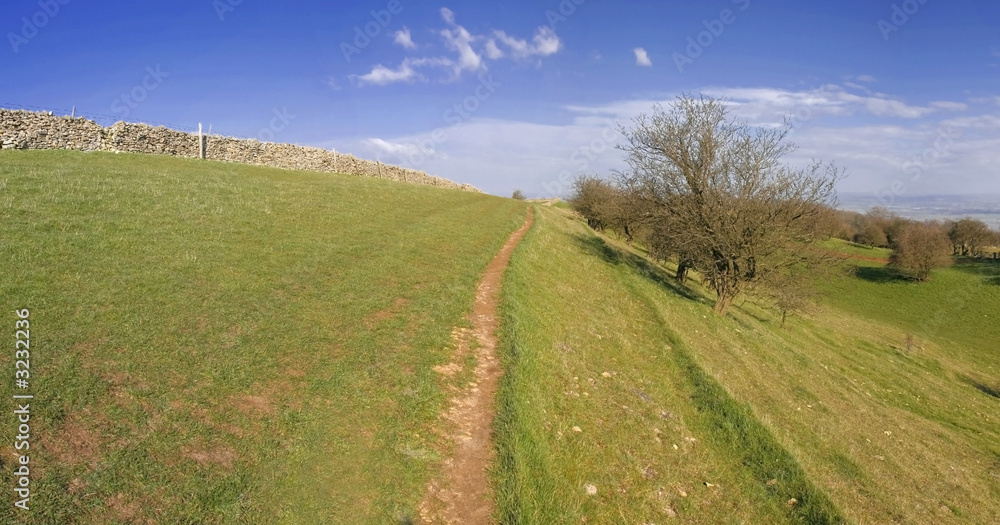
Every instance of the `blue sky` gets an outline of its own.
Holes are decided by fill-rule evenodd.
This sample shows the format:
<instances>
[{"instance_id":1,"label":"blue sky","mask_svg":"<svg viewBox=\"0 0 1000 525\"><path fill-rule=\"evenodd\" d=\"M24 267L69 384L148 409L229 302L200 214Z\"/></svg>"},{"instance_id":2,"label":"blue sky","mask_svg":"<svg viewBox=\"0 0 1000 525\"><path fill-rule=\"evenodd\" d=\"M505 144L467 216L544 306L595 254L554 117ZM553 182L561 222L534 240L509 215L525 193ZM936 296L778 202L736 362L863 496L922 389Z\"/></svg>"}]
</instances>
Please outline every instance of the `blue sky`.
<instances>
[{"instance_id":1,"label":"blue sky","mask_svg":"<svg viewBox=\"0 0 1000 525\"><path fill-rule=\"evenodd\" d=\"M324 147L419 169L505 196L517 187L536 197L566 194L569 179L581 172L604 174L623 165L617 127L686 91L730 98L734 115L766 127L791 117L798 149L787 161L796 165L812 158L833 161L848 172L839 190L882 195L889 203L894 195L1000 193L1000 3L993 1L900 0L819 2L747 0L617 2L577 0L487 2L380 0L347 3L328 1L209 0L164 2L57 0L10 0L0 16L0 106L76 111L107 125L119 119L194 130L200 121L214 133Z\"/></svg>"}]
</instances>

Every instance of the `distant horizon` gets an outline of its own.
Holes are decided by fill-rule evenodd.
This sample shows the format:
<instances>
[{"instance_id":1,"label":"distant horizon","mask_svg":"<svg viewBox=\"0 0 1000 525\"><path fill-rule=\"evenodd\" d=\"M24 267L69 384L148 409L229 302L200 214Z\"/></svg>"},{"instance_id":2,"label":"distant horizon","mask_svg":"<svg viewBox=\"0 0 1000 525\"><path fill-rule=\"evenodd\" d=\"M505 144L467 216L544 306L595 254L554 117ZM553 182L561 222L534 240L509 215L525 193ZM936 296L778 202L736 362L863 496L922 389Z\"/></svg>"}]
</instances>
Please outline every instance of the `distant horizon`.
<instances>
[{"instance_id":1,"label":"distant horizon","mask_svg":"<svg viewBox=\"0 0 1000 525\"><path fill-rule=\"evenodd\" d=\"M953 220L969 217L983 221L991 228L1000 230L1000 194L957 194L901 195L893 196L893 200L885 199L881 200L877 194L870 192L838 192L838 202L837 209L848 211L863 213L876 206L880 206L902 217L917 220Z\"/></svg>"}]
</instances>

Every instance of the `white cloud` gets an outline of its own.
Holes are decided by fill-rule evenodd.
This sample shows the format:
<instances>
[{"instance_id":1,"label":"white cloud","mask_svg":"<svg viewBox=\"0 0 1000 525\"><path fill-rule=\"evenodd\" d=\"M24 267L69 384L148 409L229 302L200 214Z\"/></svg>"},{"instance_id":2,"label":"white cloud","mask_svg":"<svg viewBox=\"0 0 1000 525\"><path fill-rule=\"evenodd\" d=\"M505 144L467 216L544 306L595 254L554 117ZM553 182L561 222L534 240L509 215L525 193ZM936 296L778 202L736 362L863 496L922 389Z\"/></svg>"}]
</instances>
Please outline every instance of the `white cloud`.
<instances>
[{"instance_id":1,"label":"white cloud","mask_svg":"<svg viewBox=\"0 0 1000 525\"><path fill-rule=\"evenodd\" d=\"M415 80L427 80L415 68L426 66L448 66L452 74L448 80L458 79L465 71L478 72L487 69L486 60L498 60L504 58L523 60L533 57L544 57L557 53L563 46L557 34L550 27L544 26L537 28L531 41L514 37L502 30L495 30L489 36L472 34L464 27L456 23L455 13L444 6L439 12L447 27L438 31L445 48L457 56L453 58L442 57L406 58L396 70L378 63L368 74L348 76L359 86L370 85L384 85L397 82L411 82ZM405 27L393 34L394 42L407 49L417 49L409 29Z\"/></svg>"},{"instance_id":2,"label":"white cloud","mask_svg":"<svg viewBox=\"0 0 1000 525\"><path fill-rule=\"evenodd\" d=\"M414 49L416 46L412 40L410 31L406 26L401 30L394 32L394 41L398 44L407 49Z\"/></svg>"},{"instance_id":3,"label":"white cloud","mask_svg":"<svg viewBox=\"0 0 1000 525\"><path fill-rule=\"evenodd\" d=\"M847 170L848 176L840 185L840 191L879 193L902 181L906 195L956 192L956 187L967 193L1000 193L1000 181L991 175L1000 163L1000 114L942 120L903 121L870 115L863 101L846 108L833 97L814 91L792 92L769 88L719 90L756 96L754 107L746 100L733 108L739 117L769 107L772 121L779 122L790 107L807 100L823 103L813 114L814 118L796 126L792 139L800 148L784 160L795 166L803 166L815 159L834 162ZM601 105L564 107L574 118L560 125L500 119L472 118L458 125L409 135L334 145L336 149L411 167L453 180L469 183L493 194L506 195L516 186L533 196L564 195L570 191L569 180L583 171L607 176L612 169L625 169L622 152L614 147L623 140L617 132L617 123L629 125L626 119L640 113L649 113L655 103L669 103L675 96L666 94L662 99L628 99ZM931 151L933 160L921 167L919 179L913 179L913 162ZM944 149L935 150L943 130L954 129L953 138ZM861 111L869 122L856 122L857 113Z\"/></svg>"},{"instance_id":4,"label":"white cloud","mask_svg":"<svg viewBox=\"0 0 1000 525\"><path fill-rule=\"evenodd\" d=\"M964 103L948 101L937 101L929 103L932 108L948 111L964 111L968 109L968 106Z\"/></svg>"},{"instance_id":5,"label":"white cloud","mask_svg":"<svg viewBox=\"0 0 1000 525\"><path fill-rule=\"evenodd\" d=\"M921 117L933 111L933 109L906 105L905 103L896 100L874 97L866 97L862 101L868 111L877 116L887 116L914 119Z\"/></svg>"},{"instance_id":6,"label":"white cloud","mask_svg":"<svg viewBox=\"0 0 1000 525\"><path fill-rule=\"evenodd\" d=\"M489 39L485 46L485 52L487 57L492 60L496 60L503 57L504 55L503 51L499 49L494 39Z\"/></svg>"},{"instance_id":7,"label":"white cloud","mask_svg":"<svg viewBox=\"0 0 1000 525\"><path fill-rule=\"evenodd\" d=\"M871 90L867 86L849 81L846 81L842 83L844 86L863 92L867 94L871 94Z\"/></svg>"},{"instance_id":8,"label":"white cloud","mask_svg":"<svg viewBox=\"0 0 1000 525\"><path fill-rule=\"evenodd\" d=\"M386 141L380 138L370 138L362 140L362 144L375 154L375 158L381 158L384 154L394 158L401 158L406 159L418 155L434 155L433 149L426 146L422 148L415 143L403 143Z\"/></svg>"},{"instance_id":9,"label":"white cloud","mask_svg":"<svg viewBox=\"0 0 1000 525\"><path fill-rule=\"evenodd\" d=\"M558 52L561 47L561 42L559 38L551 28L545 26L537 28L535 35L532 40L534 44L529 44L525 39L519 39L509 36L506 32L498 30L494 32L494 36L510 50L511 54L514 58L521 59L527 58L533 56L548 56ZM487 45L492 44L495 46L495 42L491 38Z\"/></svg>"},{"instance_id":10,"label":"white cloud","mask_svg":"<svg viewBox=\"0 0 1000 525\"><path fill-rule=\"evenodd\" d=\"M450 24L454 24L455 17L453 11L443 6L440 11L440 12L444 21Z\"/></svg>"},{"instance_id":11,"label":"white cloud","mask_svg":"<svg viewBox=\"0 0 1000 525\"><path fill-rule=\"evenodd\" d=\"M847 92L841 85L826 85L816 90L798 92L769 88L712 88L704 91L709 95L731 98L741 110L741 114L757 117L770 114L800 111L815 114L838 115L868 114L873 116L915 119L923 117L935 111L934 107L912 106L883 94L867 94L863 96Z\"/></svg>"},{"instance_id":12,"label":"white cloud","mask_svg":"<svg viewBox=\"0 0 1000 525\"><path fill-rule=\"evenodd\" d=\"M482 68L483 64L481 55L474 50L471 45L475 38L462 26L457 26L453 29L447 29L441 30L440 34L444 38L446 46L450 49L458 53L459 56L454 71L456 77L460 75L462 71L466 70L474 72Z\"/></svg>"},{"instance_id":13,"label":"white cloud","mask_svg":"<svg viewBox=\"0 0 1000 525\"><path fill-rule=\"evenodd\" d=\"M334 90L339 91L341 87L334 76L330 75L325 81L325 84Z\"/></svg>"},{"instance_id":14,"label":"white cloud","mask_svg":"<svg viewBox=\"0 0 1000 525\"><path fill-rule=\"evenodd\" d=\"M970 98L969 101L976 104L991 104L1000 105L1000 96L986 96L982 97L978 97Z\"/></svg>"},{"instance_id":15,"label":"white cloud","mask_svg":"<svg viewBox=\"0 0 1000 525\"><path fill-rule=\"evenodd\" d=\"M870 75L860 75L855 78L858 82L873 83L877 82L876 78Z\"/></svg>"},{"instance_id":16,"label":"white cloud","mask_svg":"<svg viewBox=\"0 0 1000 525\"><path fill-rule=\"evenodd\" d=\"M982 115L970 117L961 117L944 120L941 124L945 126L960 128L989 129L1000 130L1000 117L993 115Z\"/></svg>"},{"instance_id":17,"label":"white cloud","mask_svg":"<svg viewBox=\"0 0 1000 525\"><path fill-rule=\"evenodd\" d=\"M633 49L636 59L636 65L641 66L652 66L652 64L645 49L637 47Z\"/></svg>"},{"instance_id":18,"label":"white cloud","mask_svg":"<svg viewBox=\"0 0 1000 525\"><path fill-rule=\"evenodd\" d=\"M364 75L351 77L360 85L372 84L380 86L398 82L410 82L421 77L411 66L411 61L405 59L402 64L398 68L394 70L379 64L374 67L371 72Z\"/></svg>"},{"instance_id":19,"label":"white cloud","mask_svg":"<svg viewBox=\"0 0 1000 525\"><path fill-rule=\"evenodd\" d=\"M557 53L561 48L561 42L553 29L547 26L542 26L537 29L533 40L535 43L535 54L542 56L547 56Z\"/></svg>"}]
</instances>

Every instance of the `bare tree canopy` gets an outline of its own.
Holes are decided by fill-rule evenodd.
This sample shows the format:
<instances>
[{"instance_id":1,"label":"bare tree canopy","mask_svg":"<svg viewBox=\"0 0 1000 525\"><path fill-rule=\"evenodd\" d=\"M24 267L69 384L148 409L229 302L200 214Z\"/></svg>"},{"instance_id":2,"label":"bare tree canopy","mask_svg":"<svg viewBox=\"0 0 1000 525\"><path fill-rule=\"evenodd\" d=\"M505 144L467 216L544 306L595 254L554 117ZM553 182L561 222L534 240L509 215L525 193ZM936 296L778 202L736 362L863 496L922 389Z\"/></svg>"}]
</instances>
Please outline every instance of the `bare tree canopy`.
<instances>
[{"instance_id":1,"label":"bare tree canopy","mask_svg":"<svg viewBox=\"0 0 1000 525\"><path fill-rule=\"evenodd\" d=\"M981 221L970 217L966 217L951 224L948 233L948 237L952 244L954 254L966 256L982 256L984 248L988 246L993 240L993 234L988 225Z\"/></svg>"},{"instance_id":2,"label":"bare tree canopy","mask_svg":"<svg viewBox=\"0 0 1000 525\"><path fill-rule=\"evenodd\" d=\"M931 270L948 266L953 262L948 253L951 245L945 232L940 226L926 222L908 224L902 231L898 240L895 244L894 251L890 258L890 265L905 274L919 281L925 281L930 279Z\"/></svg>"},{"instance_id":3,"label":"bare tree canopy","mask_svg":"<svg viewBox=\"0 0 1000 525\"><path fill-rule=\"evenodd\" d=\"M816 162L805 168L793 169L780 161L796 147L785 140L790 127L756 128L729 116L729 102L709 97L682 95L666 109L657 105L651 115L641 115L634 120L632 128L621 128L627 142L619 147L626 152L629 171L618 173L621 183L638 202L647 222L666 235L673 252L702 274L717 294L715 310L724 315L733 299L749 286L764 280L770 273L808 262L815 252L805 246L822 236L818 219L828 205L834 205L834 186L841 173L833 166Z\"/></svg>"}]
</instances>

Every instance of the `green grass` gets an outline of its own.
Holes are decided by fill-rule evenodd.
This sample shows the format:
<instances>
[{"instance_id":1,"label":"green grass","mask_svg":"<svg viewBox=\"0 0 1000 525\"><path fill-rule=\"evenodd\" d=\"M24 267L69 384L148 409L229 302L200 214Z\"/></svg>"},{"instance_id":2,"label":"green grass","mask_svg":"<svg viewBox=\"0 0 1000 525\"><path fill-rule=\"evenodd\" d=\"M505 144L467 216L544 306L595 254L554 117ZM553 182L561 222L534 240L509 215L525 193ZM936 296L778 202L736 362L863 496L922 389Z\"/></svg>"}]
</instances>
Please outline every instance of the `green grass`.
<instances>
[{"instance_id":1,"label":"green grass","mask_svg":"<svg viewBox=\"0 0 1000 525\"><path fill-rule=\"evenodd\" d=\"M920 340L948 342L961 362L975 364L975 368L992 377L1000 377L1000 356L997 343L1000 339L1000 263L994 260L958 259L953 267L933 271L929 282L914 282L901 276L883 264L866 261L851 261L846 265L857 278L829 282L825 287L830 303L840 309L868 318L877 319L915 336ZM847 251L847 243L842 243L841 250ZM887 258L889 250L880 250Z\"/></svg>"},{"instance_id":2,"label":"green grass","mask_svg":"<svg viewBox=\"0 0 1000 525\"><path fill-rule=\"evenodd\" d=\"M782 523L804 518L807 523L838 522L839 512L819 490L811 486L803 471L745 405L737 402L691 358L689 346L676 333L657 303L672 286L664 271L595 237L581 222L567 220L561 211L543 209L535 227L518 250L505 280L503 345L506 373L501 387L497 431L499 460L496 472L501 523L614 523L656 522L676 515L686 523ZM711 312L711 305L701 297L679 298L699 311ZM596 497L585 494L587 483L599 488ZM786 504L794 496L800 502L791 508Z\"/></svg>"},{"instance_id":3,"label":"green grass","mask_svg":"<svg viewBox=\"0 0 1000 525\"><path fill-rule=\"evenodd\" d=\"M10 503L0 506L0 521L36 523L287 523L386 523L413 515L445 447L433 428L447 388L430 368L448 361L452 331L471 307L478 276L509 235L524 219L525 205L509 199L361 178L152 156L101 153L0 151L0 301L10 336L14 334L14 308L30 308L32 355L32 512L15 514ZM5 445L1 454L4 486L12 486L13 448ZM14 416L0 423L0 442L13 443ZM0 395L10 400L12 381L1 382ZM13 375L13 352L6 352L2 364Z\"/></svg>"},{"instance_id":4,"label":"green grass","mask_svg":"<svg viewBox=\"0 0 1000 525\"><path fill-rule=\"evenodd\" d=\"M503 350L507 373L501 385L497 432L499 459L495 474L502 523L621 523L666 522L673 514L686 523L993 523L1000 517L1000 442L998 385L995 326L977 328L959 312L949 314L964 321L928 333L907 351L906 336L928 306L945 304L955 290L967 287L969 308L988 310L996 289L983 285L983 276L956 267L938 274L912 307L888 311L894 296L879 286L908 287L909 283L876 283L849 276L828 286L842 292L809 315L794 317L780 330L778 315L748 302L736 305L725 319L712 314L710 294L693 283L685 288L674 286L668 272L614 239L600 238L564 211L541 207L536 226L515 254L505 282ZM587 496L584 485L597 485L598 495Z\"/></svg>"}]
</instances>

